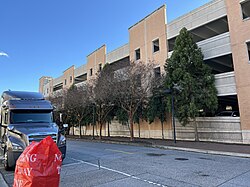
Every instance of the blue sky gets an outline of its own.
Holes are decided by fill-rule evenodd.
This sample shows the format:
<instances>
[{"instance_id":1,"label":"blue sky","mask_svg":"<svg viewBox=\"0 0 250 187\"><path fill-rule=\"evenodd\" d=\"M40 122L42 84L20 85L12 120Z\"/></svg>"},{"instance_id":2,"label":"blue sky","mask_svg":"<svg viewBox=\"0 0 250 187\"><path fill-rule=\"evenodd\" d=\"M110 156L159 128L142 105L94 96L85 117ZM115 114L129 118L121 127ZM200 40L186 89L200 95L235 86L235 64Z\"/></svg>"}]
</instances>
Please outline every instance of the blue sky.
<instances>
[{"instance_id":1,"label":"blue sky","mask_svg":"<svg viewBox=\"0 0 250 187\"><path fill-rule=\"evenodd\" d=\"M44 75L51 76L55 78L61 75L63 71L72 65L78 67L86 62L86 56L94 50L104 44L107 44L107 51L110 51L128 42L128 28L152 12L163 4L167 4L167 16L168 22L210 1L208 0L93 0L89 1L85 0L6 0L0 0L0 74L0 92L10 89L13 90L21 90L38 91L39 83L39 78Z\"/></svg>"}]
</instances>

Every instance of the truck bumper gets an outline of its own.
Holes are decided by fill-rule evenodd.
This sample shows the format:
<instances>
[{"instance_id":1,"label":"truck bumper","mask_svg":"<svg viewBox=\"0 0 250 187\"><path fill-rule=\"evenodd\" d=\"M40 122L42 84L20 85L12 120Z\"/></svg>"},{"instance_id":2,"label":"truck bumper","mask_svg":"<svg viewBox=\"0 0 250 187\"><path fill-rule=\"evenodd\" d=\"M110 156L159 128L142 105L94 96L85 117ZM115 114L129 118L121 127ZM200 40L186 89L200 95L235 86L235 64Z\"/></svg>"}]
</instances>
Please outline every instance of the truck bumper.
<instances>
[{"instance_id":1,"label":"truck bumper","mask_svg":"<svg viewBox=\"0 0 250 187\"><path fill-rule=\"evenodd\" d=\"M8 150L8 163L9 167L14 167L16 164L16 162L21 154L22 154L22 151L14 151L10 150L9 152ZM58 147L62 154L62 158L63 160L66 156L66 145L64 146Z\"/></svg>"}]
</instances>

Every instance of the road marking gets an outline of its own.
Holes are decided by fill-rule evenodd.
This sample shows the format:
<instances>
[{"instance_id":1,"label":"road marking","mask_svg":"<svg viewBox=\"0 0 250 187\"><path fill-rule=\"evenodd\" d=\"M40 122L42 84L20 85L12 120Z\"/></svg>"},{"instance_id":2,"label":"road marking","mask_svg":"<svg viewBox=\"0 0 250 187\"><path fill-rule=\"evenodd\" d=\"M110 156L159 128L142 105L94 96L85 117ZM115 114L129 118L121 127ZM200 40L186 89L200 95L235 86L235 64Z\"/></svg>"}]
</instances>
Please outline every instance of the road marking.
<instances>
[{"instance_id":1,"label":"road marking","mask_svg":"<svg viewBox=\"0 0 250 187\"><path fill-rule=\"evenodd\" d=\"M144 179L142 179L138 177L136 177L132 175L128 174L124 172L123 172L113 169L103 166L100 166L101 167L100 168L120 174L131 178L134 179L144 182L146 182L146 183L162 187L168 187L168 186L161 184L157 183ZM99 166L97 164L95 164L81 160L75 159L71 157L69 158L71 159L78 162L79 163L81 163L89 165L96 167L98 167L99 169Z\"/></svg>"},{"instance_id":2,"label":"road marking","mask_svg":"<svg viewBox=\"0 0 250 187\"><path fill-rule=\"evenodd\" d=\"M127 154L134 154L134 153L122 151L120 150L106 149L104 150L106 150L114 152L117 152Z\"/></svg>"}]
</instances>

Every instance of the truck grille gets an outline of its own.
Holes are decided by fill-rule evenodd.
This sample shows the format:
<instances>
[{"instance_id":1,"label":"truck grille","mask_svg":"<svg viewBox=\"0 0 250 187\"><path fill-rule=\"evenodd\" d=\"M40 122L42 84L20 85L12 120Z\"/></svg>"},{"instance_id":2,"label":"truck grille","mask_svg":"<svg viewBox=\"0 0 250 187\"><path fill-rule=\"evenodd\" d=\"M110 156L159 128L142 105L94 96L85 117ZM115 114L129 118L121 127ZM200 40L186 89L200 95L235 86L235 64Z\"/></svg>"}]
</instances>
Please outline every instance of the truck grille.
<instances>
[{"instance_id":1,"label":"truck grille","mask_svg":"<svg viewBox=\"0 0 250 187\"><path fill-rule=\"evenodd\" d=\"M55 141L53 142L57 143L57 134L49 134L45 135L30 135L28 136L29 140L29 145L32 141L39 142L48 136L52 136L50 137Z\"/></svg>"}]
</instances>

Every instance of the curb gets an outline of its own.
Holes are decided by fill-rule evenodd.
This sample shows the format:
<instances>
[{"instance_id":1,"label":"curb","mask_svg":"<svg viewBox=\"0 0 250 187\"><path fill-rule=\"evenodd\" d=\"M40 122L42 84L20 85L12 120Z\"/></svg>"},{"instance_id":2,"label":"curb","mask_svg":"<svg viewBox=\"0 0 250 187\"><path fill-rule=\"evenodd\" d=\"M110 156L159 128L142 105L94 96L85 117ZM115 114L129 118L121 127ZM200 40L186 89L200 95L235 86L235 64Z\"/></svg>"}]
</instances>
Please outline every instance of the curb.
<instances>
[{"instance_id":1,"label":"curb","mask_svg":"<svg viewBox=\"0 0 250 187\"><path fill-rule=\"evenodd\" d=\"M199 153L208 154L219 155L226 156L230 156L244 158L250 158L250 154L242 153L227 152L221 151L206 150L202 149L188 148L181 147L167 146L147 144L139 143L121 142L106 140L108 141L102 140L95 140L81 139L67 138L71 140L84 141L102 143L108 143L126 145L138 146L142 145L145 147L150 147L163 149L172 150L183 151Z\"/></svg>"},{"instance_id":2,"label":"curb","mask_svg":"<svg viewBox=\"0 0 250 187\"><path fill-rule=\"evenodd\" d=\"M220 155L225 156L229 156L245 158L250 158L250 154L241 153L227 152L220 151L206 150L202 149L186 148L181 147L165 146L154 145L151 147L158 148L172 150L184 151L191 152L207 154Z\"/></svg>"},{"instance_id":3,"label":"curb","mask_svg":"<svg viewBox=\"0 0 250 187\"><path fill-rule=\"evenodd\" d=\"M0 186L3 187L9 187L2 175L0 171Z\"/></svg>"}]
</instances>

